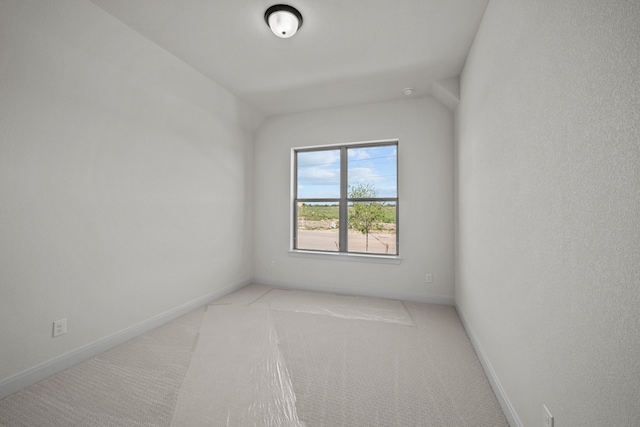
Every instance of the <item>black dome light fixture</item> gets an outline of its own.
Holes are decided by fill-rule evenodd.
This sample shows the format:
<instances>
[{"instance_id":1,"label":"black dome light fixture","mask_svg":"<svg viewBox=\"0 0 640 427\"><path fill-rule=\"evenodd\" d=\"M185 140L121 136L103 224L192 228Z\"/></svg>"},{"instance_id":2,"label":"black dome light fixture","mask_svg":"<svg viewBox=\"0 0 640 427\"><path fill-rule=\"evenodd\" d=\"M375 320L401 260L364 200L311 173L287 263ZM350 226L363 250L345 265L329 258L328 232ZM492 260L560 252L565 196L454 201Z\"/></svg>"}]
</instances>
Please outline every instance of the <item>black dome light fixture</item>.
<instances>
[{"instance_id":1,"label":"black dome light fixture","mask_svg":"<svg viewBox=\"0 0 640 427\"><path fill-rule=\"evenodd\" d=\"M265 21L275 35L281 38L289 38L296 34L297 30L302 26L303 20L301 13L292 6L281 4L270 6L266 11L264 17Z\"/></svg>"}]
</instances>

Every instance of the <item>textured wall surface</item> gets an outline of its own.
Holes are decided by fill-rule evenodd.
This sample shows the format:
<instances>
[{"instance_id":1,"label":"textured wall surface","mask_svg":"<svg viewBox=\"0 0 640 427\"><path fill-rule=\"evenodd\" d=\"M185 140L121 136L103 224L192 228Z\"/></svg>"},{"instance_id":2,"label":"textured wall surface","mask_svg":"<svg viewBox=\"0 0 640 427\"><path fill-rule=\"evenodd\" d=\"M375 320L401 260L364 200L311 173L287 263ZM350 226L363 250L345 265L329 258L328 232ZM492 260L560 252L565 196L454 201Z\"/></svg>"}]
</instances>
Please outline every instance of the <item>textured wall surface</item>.
<instances>
[{"instance_id":1,"label":"textured wall surface","mask_svg":"<svg viewBox=\"0 0 640 427\"><path fill-rule=\"evenodd\" d=\"M462 75L461 98L456 117L458 204L457 230L456 303L486 355L523 426L542 426L542 407L545 403L555 418L555 426L640 426L640 199L640 1L563 0L538 2L491 0Z\"/></svg>"},{"instance_id":2,"label":"textured wall surface","mask_svg":"<svg viewBox=\"0 0 640 427\"><path fill-rule=\"evenodd\" d=\"M261 118L231 95L91 3L79 0L52 2L2 0L0 8L0 380L111 335L228 286L246 281L251 277L252 132ZM68 318L68 334L52 339L52 320Z\"/></svg>"},{"instance_id":3,"label":"textured wall surface","mask_svg":"<svg viewBox=\"0 0 640 427\"><path fill-rule=\"evenodd\" d=\"M255 275L258 281L270 284L279 284L340 292L425 300L434 300L452 303L453 289L453 113L433 98L429 97L390 102L366 104L268 118L257 131L255 146L255 199L254 229L255 247ZM297 147L388 139L399 138L398 158L400 255L403 263L397 265L321 259L289 255L290 221L290 148ZM433 284L425 283L425 272L433 272Z\"/></svg>"}]
</instances>

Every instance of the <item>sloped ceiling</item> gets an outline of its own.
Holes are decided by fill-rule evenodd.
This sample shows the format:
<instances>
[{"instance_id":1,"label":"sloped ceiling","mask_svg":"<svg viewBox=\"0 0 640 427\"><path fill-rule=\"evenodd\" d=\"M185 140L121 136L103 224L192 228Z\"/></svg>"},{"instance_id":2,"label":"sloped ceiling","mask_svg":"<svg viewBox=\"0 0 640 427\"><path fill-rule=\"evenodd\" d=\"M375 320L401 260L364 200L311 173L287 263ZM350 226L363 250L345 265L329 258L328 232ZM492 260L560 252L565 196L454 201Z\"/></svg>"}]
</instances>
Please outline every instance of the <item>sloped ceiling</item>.
<instances>
[{"instance_id":1,"label":"sloped ceiling","mask_svg":"<svg viewBox=\"0 0 640 427\"><path fill-rule=\"evenodd\" d=\"M264 11L278 1L249 0L90 0L106 11L267 115L274 115L335 106L403 98L402 88L415 87L414 97L430 94L433 83L459 75L489 0L294 0L287 2L302 13L304 21L301 30L291 39L281 39L273 35L264 21Z\"/></svg>"}]
</instances>

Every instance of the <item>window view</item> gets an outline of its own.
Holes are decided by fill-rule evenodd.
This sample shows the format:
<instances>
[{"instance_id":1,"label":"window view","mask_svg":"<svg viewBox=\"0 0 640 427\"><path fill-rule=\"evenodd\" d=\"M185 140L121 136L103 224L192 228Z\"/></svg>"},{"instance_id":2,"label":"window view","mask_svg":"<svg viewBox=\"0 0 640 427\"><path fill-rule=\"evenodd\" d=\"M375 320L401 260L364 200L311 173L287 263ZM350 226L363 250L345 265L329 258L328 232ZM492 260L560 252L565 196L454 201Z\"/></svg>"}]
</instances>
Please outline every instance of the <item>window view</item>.
<instances>
[{"instance_id":1,"label":"window view","mask_svg":"<svg viewBox=\"0 0 640 427\"><path fill-rule=\"evenodd\" d=\"M397 141L388 142L346 145L294 150L294 237L293 248L299 250L398 255L397 222Z\"/></svg>"}]
</instances>

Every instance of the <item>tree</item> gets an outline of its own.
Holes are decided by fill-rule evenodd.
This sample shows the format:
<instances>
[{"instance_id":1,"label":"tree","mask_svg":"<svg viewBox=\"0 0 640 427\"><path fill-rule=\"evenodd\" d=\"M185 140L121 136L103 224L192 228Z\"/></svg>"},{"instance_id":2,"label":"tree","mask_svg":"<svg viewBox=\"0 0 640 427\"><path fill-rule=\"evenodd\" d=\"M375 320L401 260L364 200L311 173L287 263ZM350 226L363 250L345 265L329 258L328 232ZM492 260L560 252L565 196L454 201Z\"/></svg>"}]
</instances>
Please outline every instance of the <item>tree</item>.
<instances>
[{"instance_id":1,"label":"tree","mask_svg":"<svg viewBox=\"0 0 640 427\"><path fill-rule=\"evenodd\" d=\"M384 206L381 202L365 201L354 201L352 206L349 207L348 227L365 235L365 251L368 252L368 238L372 230L381 228L380 224L384 218ZM370 182L362 182L349 187L349 193L348 197L351 199L360 199L373 198L377 197L377 188Z\"/></svg>"}]
</instances>

